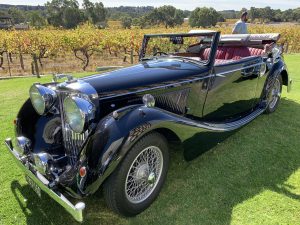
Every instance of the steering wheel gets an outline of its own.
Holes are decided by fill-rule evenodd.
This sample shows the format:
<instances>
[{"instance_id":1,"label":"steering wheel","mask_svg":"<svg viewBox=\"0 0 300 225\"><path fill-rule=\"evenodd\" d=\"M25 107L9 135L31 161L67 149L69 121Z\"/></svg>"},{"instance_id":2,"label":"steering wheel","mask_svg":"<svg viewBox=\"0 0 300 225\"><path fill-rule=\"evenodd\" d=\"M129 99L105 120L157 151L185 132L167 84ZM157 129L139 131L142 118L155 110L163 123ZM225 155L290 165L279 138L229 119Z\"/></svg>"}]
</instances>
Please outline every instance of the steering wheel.
<instances>
[{"instance_id":1,"label":"steering wheel","mask_svg":"<svg viewBox=\"0 0 300 225\"><path fill-rule=\"evenodd\" d=\"M157 56L159 53L160 56L165 55L169 55L167 53L160 51L156 51L158 52L154 53L154 56Z\"/></svg>"}]
</instances>

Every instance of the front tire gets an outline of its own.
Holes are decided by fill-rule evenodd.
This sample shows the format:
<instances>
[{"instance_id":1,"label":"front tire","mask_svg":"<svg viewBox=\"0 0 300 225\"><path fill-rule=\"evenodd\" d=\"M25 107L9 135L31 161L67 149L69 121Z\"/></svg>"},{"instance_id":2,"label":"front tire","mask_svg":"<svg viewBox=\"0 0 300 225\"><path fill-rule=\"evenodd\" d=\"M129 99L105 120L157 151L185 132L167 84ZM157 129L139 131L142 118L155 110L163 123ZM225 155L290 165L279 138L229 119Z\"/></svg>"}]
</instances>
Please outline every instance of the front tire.
<instances>
[{"instance_id":1,"label":"front tire","mask_svg":"<svg viewBox=\"0 0 300 225\"><path fill-rule=\"evenodd\" d=\"M118 167L104 184L104 196L107 204L113 211L124 216L133 216L140 213L150 206L159 194L166 178L169 161L169 154L167 141L162 135L156 132L151 132L139 140L130 150Z\"/></svg>"},{"instance_id":2,"label":"front tire","mask_svg":"<svg viewBox=\"0 0 300 225\"><path fill-rule=\"evenodd\" d=\"M270 114L268 113L273 113L277 108L280 102L280 100L282 89L282 77L280 74L276 79L268 94L267 99L268 104L266 109L265 113Z\"/></svg>"}]
</instances>

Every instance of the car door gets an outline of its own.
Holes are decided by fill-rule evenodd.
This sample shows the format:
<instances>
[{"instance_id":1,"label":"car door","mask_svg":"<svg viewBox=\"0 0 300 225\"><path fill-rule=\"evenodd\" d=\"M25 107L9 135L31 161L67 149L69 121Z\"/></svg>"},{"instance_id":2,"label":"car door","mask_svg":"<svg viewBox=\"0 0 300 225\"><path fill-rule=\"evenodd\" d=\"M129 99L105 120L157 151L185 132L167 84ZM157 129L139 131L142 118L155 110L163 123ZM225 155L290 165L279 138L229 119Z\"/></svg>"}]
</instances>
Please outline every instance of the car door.
<instances>
[{"instance_id":1,"label":"car door","mask_svg":"<svg viewBox=\"0 0 300 225\"><path fill-rule=\"evenodd\" d=\"M203 118L209 120L216 121L220 121L236 119L253 108L253 104L255 99L255 94L262 58L255 56L253 57L249 57L239 60L233 60L224 64L214 65L214 76L212 76L209 82L205 104L203 110Z\"/></svg>"}]
</instances>

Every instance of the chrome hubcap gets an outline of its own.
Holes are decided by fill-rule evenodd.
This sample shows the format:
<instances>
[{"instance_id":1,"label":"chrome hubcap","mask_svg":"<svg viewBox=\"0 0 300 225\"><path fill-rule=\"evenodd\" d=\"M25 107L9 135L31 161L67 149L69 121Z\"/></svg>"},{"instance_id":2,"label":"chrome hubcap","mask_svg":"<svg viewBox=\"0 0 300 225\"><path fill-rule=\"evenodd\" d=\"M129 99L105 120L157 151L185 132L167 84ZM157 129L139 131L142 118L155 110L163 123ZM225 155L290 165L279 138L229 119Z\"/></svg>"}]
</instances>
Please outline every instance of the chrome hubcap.
<instances>
[{"instance_id":1,"label":"chrome hubcap","mask_svg":"<svg viewBox=\"0 0 300 225\"><path fill-rule=\"evenodd\" d=\"M125 193L128 200L132 203L139 203L143 201L149 197L156 187L160 178L162 172L163 164L163 156L161 151L158 147L154 146L150 146L141 151L137 157L136 157L131 165L129 170L127 174L125 185Z\"/></svg>"},{"instance_id":2,"label":"chrome hubcap","mask_svg":"<svg viewBox=\"0 0 300 225\"><path fill-rule=\"evenodd\" d=\"M270 90L269 99L269 104L270 108L274 108L277 102L281 95L280 89L281 89L280 85L280 81L277 79L276 79L273 87L271 91Z\"/></svg>"}]
</instances>

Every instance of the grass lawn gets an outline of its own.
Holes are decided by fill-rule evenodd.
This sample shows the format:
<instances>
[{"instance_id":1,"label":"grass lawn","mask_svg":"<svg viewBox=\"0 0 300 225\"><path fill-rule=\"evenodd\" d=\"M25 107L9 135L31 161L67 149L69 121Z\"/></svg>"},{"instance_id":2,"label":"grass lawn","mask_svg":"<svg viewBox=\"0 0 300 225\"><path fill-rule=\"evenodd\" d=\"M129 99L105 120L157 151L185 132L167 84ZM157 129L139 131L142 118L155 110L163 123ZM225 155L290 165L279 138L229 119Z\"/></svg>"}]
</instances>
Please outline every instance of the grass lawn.
<instances>
[{"instance_id":1,"label":"grass lawn","mask_svg":"<svg viewBox=\"0 0 300 225\"><path fill-rule=\"evenodd\" d=\"M294 79L293 91L288 95L285 88L280 107L274 114L261 116L245 127L235 132L224 141L216 145L209 151L188 162L184 160L182 151L171 151L171 161L167 181L160 195L150 208L141 214L133 218L122 218L107 209L101 191L86 199L87 206L84 224L215 224L300 224L300 89L300 74L299 70L300 54L285 56L290 74ZM44 194L40 200L27 184L21 171L12 160L3 143L5 138L13 135L13 121L23 101L27 98L30 85L34 82L48 82L52 77L44 77L39 80L35 78L24 78L0 81L0 122L1 126L0 141L0 203L0 224L28 224L32 225L47 224L77 224L64 209ZM86 74L77 74L81 76Z\"/></svg>"}]
</instances>

